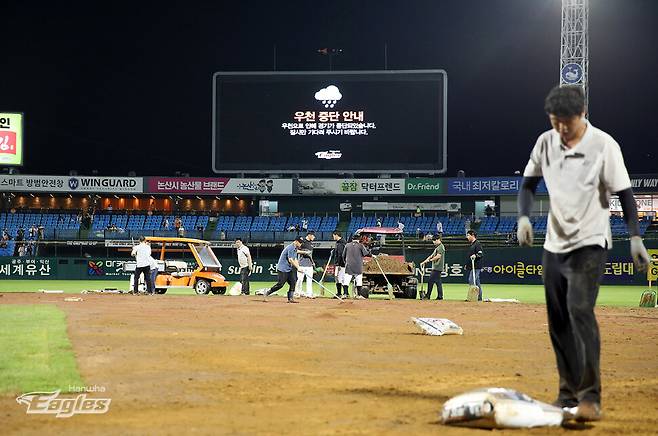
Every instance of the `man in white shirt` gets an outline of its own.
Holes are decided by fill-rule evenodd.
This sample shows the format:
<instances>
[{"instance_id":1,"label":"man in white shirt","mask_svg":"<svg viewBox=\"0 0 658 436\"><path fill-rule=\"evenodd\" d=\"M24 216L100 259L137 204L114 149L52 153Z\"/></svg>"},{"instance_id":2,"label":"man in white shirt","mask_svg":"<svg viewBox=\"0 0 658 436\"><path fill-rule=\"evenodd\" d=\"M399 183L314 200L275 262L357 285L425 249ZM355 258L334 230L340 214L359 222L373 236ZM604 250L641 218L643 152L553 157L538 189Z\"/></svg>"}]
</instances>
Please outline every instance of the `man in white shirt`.
<instances>
[{"instance_id":1,"label":"man in white shirt","mask_svg":"<svg viewBox=\"0 0 658 436\"><path fill-rule=\"evenodd\" d=\"M237 255L238 261L240 268L240 273L241 293L245 295L249 295L249 277L253 269L253 263L249 248L244 245L241 238L235 238L235 246L237 250Z\"/></svg>"},{"instance_id":2,"label":"man in white shirt","mask_svg":"<svg viewBox=\"0 0 658 436\"><path fill-rule=\"evenodd\" d=\"M550 198L550 207L543 259L543 276L547 305L549 332L555 353L559 375L559 391L555 406L575 408L575 419L581 422L601 420L600 341L594 308L606 260L606 250L613 246L609 221L609 201L611 192L619 196L630 236L630 251L639 271L648 267L649 257L640 236L636 205L629 178L618 143L609 135L593 126L584 118L585 104L583 90L577 86L555 87L546 98L545 109L553 128L540 135L530 155L518 199L519 214L517 235L520 245L531 245L534 236L529 216L537 185L543 176Z\"/></svg>"},{"instance_id":3,"label":"man in white shirt","mask_svg":"<svg viewBox=\"0 0 658 436\"><path fill-rule=\"evenodd\" d=\"M151 282L150 269L151 249L144 236L140 236L139 240L139 244L133 247L131 255L136 258L136 266L134 274L134 280L133 293L136 294L140 291L138 285L139 283L140 275L144 273L144 278L147 292L150 292L153 287Z\"/></svg>"}]
</instances>

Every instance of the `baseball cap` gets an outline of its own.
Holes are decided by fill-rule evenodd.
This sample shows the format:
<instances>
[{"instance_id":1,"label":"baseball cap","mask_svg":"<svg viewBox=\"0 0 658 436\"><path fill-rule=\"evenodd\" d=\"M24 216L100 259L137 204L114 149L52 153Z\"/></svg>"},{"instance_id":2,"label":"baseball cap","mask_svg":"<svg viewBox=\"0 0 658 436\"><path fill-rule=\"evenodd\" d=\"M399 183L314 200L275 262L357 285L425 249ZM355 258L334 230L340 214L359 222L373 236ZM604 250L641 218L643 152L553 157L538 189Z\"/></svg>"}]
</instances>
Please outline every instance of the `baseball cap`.
<instances>
[{"instance_id":1,"label":"baseball cap","mask_svg":"<svg viewBox=\"0 0 658 436\"><path fill-rule=\"evenodd\" d=\"M296 241L300 243L304 243L304 239L302 237L298 237L293 240Z\"/></svg>"}]
</instances>

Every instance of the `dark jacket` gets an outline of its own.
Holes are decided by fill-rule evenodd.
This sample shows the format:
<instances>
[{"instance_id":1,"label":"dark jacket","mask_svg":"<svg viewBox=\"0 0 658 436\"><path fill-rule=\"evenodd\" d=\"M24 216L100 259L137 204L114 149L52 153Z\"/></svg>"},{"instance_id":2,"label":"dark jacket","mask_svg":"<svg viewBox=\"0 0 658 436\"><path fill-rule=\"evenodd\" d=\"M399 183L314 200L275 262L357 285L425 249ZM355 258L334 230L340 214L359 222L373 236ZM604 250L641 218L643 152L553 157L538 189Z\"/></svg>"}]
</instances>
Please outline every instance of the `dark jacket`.
<instances>
[{"instance_id":1,"label":"dark jacket","mask_svg":"<svg viewBox=\"0 0 658 436\"><path fill-rule=\"evenodd\" d=\"M475 269L482 269L481 262L482 264L483 251L480 242L476 239L470 246L467 253L466 265L466 269L469 270L471 269L472 265L470 257L474 254L476 255L475 264Z\"/></svg>"},{"instance_id":2,"label":"dark jacket","mask_svg":"<svg viewBox=\"0 0 658 436\"><path fill-rule=\"evenodd\" d=\"M341 239L337 240L334 252L334 262L336 266L344 267L345 265L345 261L343 256L346 243L345 239L341 238Z\"/></svg>"},{"instance_id":3,"label":"dark jacket","mask_svg":"<svg viewBox=\"0 0 658 436\"><path fill-rule=\"evenodd\" d=\"M305 239L298 250L298 256L300 266L305 267L310 267L314 266L313 259L313 246L312 242L307 239ZM300 251L308 251L310 254L304 254L299 252Z\"/></svg>"},{"instance_id":4,"label":"dark jacket","mask_svg":"<svg viewBox=\"0 0 658 436\"><path fill-rule=\"evenodd\" d=\"M368 250L359 241L353 241L345 245L344 255L345 265L345 273L351 275L363 274L363 258L369 254Z\"/></svg>"}]
</instances>

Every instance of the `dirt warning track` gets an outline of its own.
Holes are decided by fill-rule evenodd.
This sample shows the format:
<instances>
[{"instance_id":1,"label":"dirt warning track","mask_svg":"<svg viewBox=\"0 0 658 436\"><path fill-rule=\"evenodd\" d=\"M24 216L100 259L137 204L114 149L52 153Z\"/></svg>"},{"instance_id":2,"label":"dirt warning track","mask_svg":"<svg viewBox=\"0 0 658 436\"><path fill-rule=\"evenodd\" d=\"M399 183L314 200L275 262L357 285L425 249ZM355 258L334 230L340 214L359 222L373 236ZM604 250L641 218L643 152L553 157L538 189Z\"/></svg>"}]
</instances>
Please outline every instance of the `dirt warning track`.
<instances>
[{"instance_id":1,"label":"dirt warning track","mask_svg":"<svg viewBox=\"0 0 658 436\"><path fill-rule=\"evenodd\" d=\"M557 376L547 331L544 305L407 301L357 301L346 305L330 299L303 300L297 305L286 304L284 298L237 297L84 295L84 302L65 302L63 295L3 294L2 304L55 304L67 313L69 334L85 384L103 386L112 403L108 414L59 418L25 414L25 407L16 403L14 395L0 397L3 434L37 434L58 432L94 434L386 434L478 434L482 431L440 426L438 413L443 402L449 397L476 387L495 386L514 388L543 401L553 401L557 387ZM597 308L597 314L601 330L604 421L590 426L586 434L656 434L658 425L658 313L647 309ZM409 319L413 316L446 317L464 327L464 336L431 337L419 334ZM559 434L572 432L568 429L536 429L512 434Z\"/></svg>"}]
</instances>

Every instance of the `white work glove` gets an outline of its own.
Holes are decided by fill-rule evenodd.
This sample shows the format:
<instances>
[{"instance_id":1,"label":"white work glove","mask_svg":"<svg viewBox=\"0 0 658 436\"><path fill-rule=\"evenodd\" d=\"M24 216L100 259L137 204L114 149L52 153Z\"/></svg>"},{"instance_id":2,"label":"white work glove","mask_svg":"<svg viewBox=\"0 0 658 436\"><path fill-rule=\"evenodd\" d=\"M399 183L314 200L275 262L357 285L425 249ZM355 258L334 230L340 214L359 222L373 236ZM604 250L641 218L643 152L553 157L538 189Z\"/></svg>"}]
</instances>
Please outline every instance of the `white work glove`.
<instances>
[{"instance_id":1,"label":"white work glove","mask_svg":"<svg viewBox=\"0 0 658 436\"><path fill-rule=\"evenodd\" d=\"M630 247L631 255L638 271L646 271L651 260L640 236L632 236L630 239Z\"/></svg>"},{"instance_id":2,"label":"white work glove","mask_svg":"<svg viewBox=\"0 0 658 436\"><path fill-rule=\"evenodd\" d=\"M518 218L517 227L517 238L520 246L531 246L534 238L532 224L527 216L522 216Z\"/></svg>"}]
</instances>

